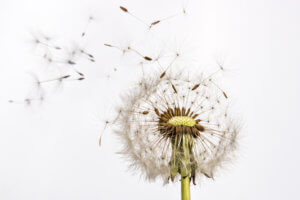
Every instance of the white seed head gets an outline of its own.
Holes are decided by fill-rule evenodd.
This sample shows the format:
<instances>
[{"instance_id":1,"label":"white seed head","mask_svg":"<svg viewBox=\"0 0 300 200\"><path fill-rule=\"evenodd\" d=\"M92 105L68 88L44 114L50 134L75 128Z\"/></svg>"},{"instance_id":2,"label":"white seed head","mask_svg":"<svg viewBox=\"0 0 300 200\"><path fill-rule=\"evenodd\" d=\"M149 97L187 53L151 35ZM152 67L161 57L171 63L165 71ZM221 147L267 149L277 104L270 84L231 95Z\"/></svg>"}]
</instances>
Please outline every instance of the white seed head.
<instances>
[{"instance_id":1,"label":"white seed head","mask_svg":"<svg viewBox=\"0 0 300 200\"><path fill-rule=\"evenodd\" d=\"M178 175L183 174L190 176L194 182L196 177L203 175L209 178L213 178L215 171L225 161L230 160L233 151L236 146L236 139L238 132L237 124L228 116L228 97L223 94L223 91L212 82L210 78L202 78L192 79L181 74L180 75L156 76L151 76L143 77L132 91L123 97L123 101L122 112L118 113L116 133L124 146L120 152L129 163L130 168L134 170L139 170L145 178L151 181L158 179L165 181L170 179L174 180Z\"/></svg>"}]
</instances>

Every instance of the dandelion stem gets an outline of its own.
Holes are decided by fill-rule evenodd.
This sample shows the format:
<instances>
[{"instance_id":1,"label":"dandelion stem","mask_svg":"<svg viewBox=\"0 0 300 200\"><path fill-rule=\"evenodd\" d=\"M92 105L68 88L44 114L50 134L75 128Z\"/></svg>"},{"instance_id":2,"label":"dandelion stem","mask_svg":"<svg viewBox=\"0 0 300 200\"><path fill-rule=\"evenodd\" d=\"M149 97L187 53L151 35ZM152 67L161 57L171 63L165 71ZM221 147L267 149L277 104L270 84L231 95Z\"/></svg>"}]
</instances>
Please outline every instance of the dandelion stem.
<instances>
[{"instance_id":1,"label":"dandelion stem","mask_svg":"<svg viewBox=\"0 0 300 200\"><path fill-rule=\"evenodd\" d=\"M190 200L190 177L188 176L184 176L184 174L181 174L181 200Z\"/></svg>"},{"instance_id":2,"label":"dandelion stem","mask_svg":"<svg viewBox=\"0 0 300 200\"><path fill-rule=\"evenodd\" d=\"M190 177L191 169L188 163L190 162L190 157L191 153L190 149L192 141L192 138L190 137L186 134L185 134L183 135L182 136L182 156L180 169L181 179L181 192L182 200L190 200Z\"/></svg>"}]
</instances>

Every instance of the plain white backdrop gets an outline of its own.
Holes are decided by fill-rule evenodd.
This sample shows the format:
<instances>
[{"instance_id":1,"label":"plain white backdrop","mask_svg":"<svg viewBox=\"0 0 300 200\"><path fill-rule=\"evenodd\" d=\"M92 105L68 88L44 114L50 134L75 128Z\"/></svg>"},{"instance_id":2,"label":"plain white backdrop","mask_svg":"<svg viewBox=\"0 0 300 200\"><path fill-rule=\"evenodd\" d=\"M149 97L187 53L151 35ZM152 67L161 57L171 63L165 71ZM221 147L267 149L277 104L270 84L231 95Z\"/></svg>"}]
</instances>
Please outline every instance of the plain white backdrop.
<instances>
[{"instance_id":1,"label":"plain white backdrop","mask_svg":"<svg viewBox=\"0 0 300 200\"><path fill-rule=\"evenodd\" d=\"M238 200L265 199L279 200L284 199L295 200L300 199L299 188L300 173L299 142L300 83L299 79L300 51L300 2L296 0L192 0L188 2L179 0L125 1L34 0L0 0L0 176L0 199L7 200L28 199L87 199L91 200L142 199L180 199L180 182L164 186L160 183L147 183L136 173L128 172L126 164L116 153L119 145L110 130L104 135L101 149L98 145L98 139L103 126L103 120L112 113L120 93L130 86L140 74L138 67L134 66L117 51L104 47L103 43L131 44L137 41L138 46L143 46L143 38L157 37L170 45L170 49L174 51L186 40L193 47L182 50L186 57L212 57L219 53L227 55L229 70L224 81L226 91L234 98L235 110L241 116L240 120L243 125L241 141L236 161L218 174L215 181L203 181L191 190L193 199L215 200L220 199ZM30 33L36 31L51 35L58 44L66 45L79 41L95 55L96 63L82 62L79 67L87 77L83 82L69 82L59 89L50 88L50 94L40 106L27 107L22 104L8 104L9 99L23 100L30 89L29 72L38 72L47 76L51 71L36 51L32 42ZM187 6L187 15L177 17L161 23L151 32L142 24L120 11L119 6L122 5L149 22L161 17L168 16L181 10L183 4ZM87 20L90 15L94 15L95 21L89 25L86 38L81 40L80 35L87 25Z\"/></svg>"}]
</instances>

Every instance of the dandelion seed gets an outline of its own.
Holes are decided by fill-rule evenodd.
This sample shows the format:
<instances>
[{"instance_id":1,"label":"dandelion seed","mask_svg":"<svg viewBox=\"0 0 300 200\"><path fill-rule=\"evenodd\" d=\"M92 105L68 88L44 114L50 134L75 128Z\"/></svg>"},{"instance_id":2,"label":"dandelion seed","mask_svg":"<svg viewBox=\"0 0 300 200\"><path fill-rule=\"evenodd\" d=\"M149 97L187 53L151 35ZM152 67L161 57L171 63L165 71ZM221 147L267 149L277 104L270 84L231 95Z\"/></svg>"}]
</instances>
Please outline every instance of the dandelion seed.
<instances>
[{"instance_id":1,"label":"dandelion seed","mask_svg":"<svg viewBox=\"0 0 300 200\"><path fill-rule=\"evenodd\" d=\"M84 30L81 35L81 37L84 37L85 36L90 23L94 20L94 17L93 16L89 16L88 21Z\"/></svg>"},{"instance_id":2,"label":"dandelion seed","mask_svg":"<svg viewBox=\"0 0 300 200\"><path fill-rule=\"evenodd\" d=\"M105 43L104 45L108 47L114 47L112 45L108 44Z\"/></svg>"},{"instance_id":3,"label":"dandelion seed","mask_svg":"<svg viewBox=\"0 0 300 200\"><path fill-rule=\"evenodd\" d=\"M61 78L66 79L70 77L70 75L66 75Z\"/></svg>"},{"instance_id":4,"label":"dandelion seed","mask_svg":"<svg viewBox=\"0 0 300 200\"><path fill-rule=\"evenodd\" d=\"M185 8L183 8L183 12L182 11L175 14L169 16L162 19L156 20L151 23L150 24L145 22L145 21L128 11L128 9L122 6L120 6L120 9L124 12L130 15L137 20L148 27L149 29L149 30L154 26L162 22L163 21L171 19L183 13L184 14L185 14Z\"/></svg>"},{"instance_id":5,"label":"dandelion seed","mask_svg":"<svg viewBox=\"0 0 300 200\"><path fill-rule=\"evenodd\" d=\"M120 9L123 11L128 13L128 10L124 7L120 6Z\"/></svg>"},{"instance_id":6,"label":"dandelion seed","mask_svg":"<svg viewBox=\"0 0 300 200\"><path fill-rule=\"evenodd\" d=\"M130 15L137 20L147 26L148 26L146 22L145 22L141 19L135 15L128 11L128 9L122 6L120 6L120 9L124 12Z\"/></svg>"},{"instance_id":7,"label":"dandelion seed","mask_svg":"<svg viewBox=\"0 0 300 200\"><path fill-rule=\"evenodd\" d=\"M40 81L39 82L40 85L46 83L58 81L61 82L65 79L67 79L71 76L69 75L62 75L64 76L59 76L61 77L51 79Z\"/></svg>"},{"instance_id":8,"label":"dandelion seed","mask_svg":"<svg viewBox=\"0 0 300 200\"><path fill-rule=\"evenodd\" d=\"M157 21L151 23L150 27L151 27L161 22L159 21L161 20L157 20Z\"/></svg>"},{"instance_id":9,"label":"dandelion seed","mask_svg":"<svg viewBox=\"0 0 300 200\"><path fill-rule=\"evenodd\" d=\"M166 71L164 71L160 76L160 78L162 78L166 75Z\"/></svg>"},{"instance_id":10,"label":"dandelion seed","mask_svg":"<svg viewBox=\"0 0 300 200\"><path fill-rule=\"evenodd\" d=\"M75 72L81 76L84 76L84 74L78 71Z\"/></svg>"},{"instance_id":11,"label":"dandelion seed","mask_svg":"<svg viewBox=\"0 0 300 200\"><path fill-rule=\"evenodd\" d=\"M77 63L73 62L75 61L69 60L66 62L71 65L75 65Z\"/></svg>"},{"instance_id":12,"label":"dandelion seed","mask_svg":"<svg viewBox=\"0 0 300 200\"><path fill-rule=\"evenodd\" d=\"M31 33L31 34L33 38L33 43L37 44L35 45L40 45L45 47L49 49L61 50L62 48L59 46L52 44L51 43L52 38L41 33L37 34L35 33Z\"/></svg>"},{"instance_id":13,"label":"dandelion seed","mask_svg":"<svg viewBox=\"0 0 300 200\"><path fill-rule=\"evenodd\" d=\"M24 100L25 104L29 106L31 104L32 100L28 98L27 98L25 99Z\"/></svg>"},{"instance_id":14,"label":"dandelion seed","mask_svg":"<svg viewBox=\"0 0 300 200\"><path fill-rule=\"evenodd\" d=\"M130 51L135 52L135 53L143 58L148 61L152 61L152 58L148 56L145 56L135 49L131 48L133 47L128 46L127 49Z\"/></svg>"},{"instance_id":15,"label":"dandelion seed","mask_svg":"<svg viewBox=\"0 0 300 200\"><path fill-rule=\"evenodd\" d=\"M173 15L171 15L162 19L156 20L149 25L149 29L150 29L154 26L162 22L163 21L165 21L173 18L178 16L178 15L182 14L182 12L179 12ZM185 14L185 10L183 13L184 14Z\"/></svg>"},{"instance_id":16,"label":"dandelion seed","mask_svg":"<svg viewBox=\"0 0 300 200\"><path fill-rule=\"evenodd\" d=\"M144 56L144 59L150 61L153 59L147 56Z\"/></svg>"}]
</instances>

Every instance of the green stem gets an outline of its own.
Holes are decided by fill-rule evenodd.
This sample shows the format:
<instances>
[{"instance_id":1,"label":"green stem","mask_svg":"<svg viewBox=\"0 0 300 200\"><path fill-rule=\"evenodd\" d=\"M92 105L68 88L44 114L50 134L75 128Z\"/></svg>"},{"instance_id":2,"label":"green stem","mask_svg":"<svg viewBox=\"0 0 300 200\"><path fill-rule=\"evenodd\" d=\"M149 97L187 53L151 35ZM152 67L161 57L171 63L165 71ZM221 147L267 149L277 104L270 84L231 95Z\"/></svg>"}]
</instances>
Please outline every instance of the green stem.
<instances>
[{"instance_id":1,"label":"green stem","mask_svg":"<svg viewBox=\"0 0 300 200\"><path fill-rule=\"evenodd\" d=\"M190 200L190 180L189 176L184 176L182 173L181 178L181 200Z\"/></svg>"}]
</instances>

